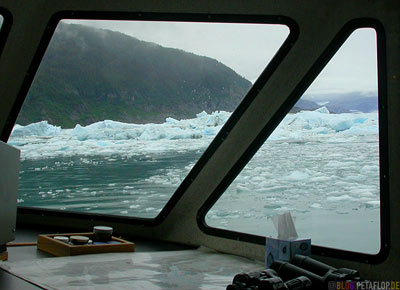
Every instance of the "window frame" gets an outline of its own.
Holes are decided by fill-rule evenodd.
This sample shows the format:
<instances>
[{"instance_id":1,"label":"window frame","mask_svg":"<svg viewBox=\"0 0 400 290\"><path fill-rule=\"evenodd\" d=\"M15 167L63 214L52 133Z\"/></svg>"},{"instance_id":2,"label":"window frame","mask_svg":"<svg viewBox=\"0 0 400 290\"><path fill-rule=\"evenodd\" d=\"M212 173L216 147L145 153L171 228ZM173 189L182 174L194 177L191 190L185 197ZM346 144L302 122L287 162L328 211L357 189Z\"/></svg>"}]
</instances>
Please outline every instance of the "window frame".
<instances>
[{"instance_id":1,"label":"window frame","mask_svg":"<svg viewBox=\"0 0 400 290\"><path fill-rule=\"evenodd\" d=\"M51 17L41 39L40 43L31 63L8 119L10 121L0 134L0 140L7 142L37 71L48 46L59 22L64 19L83 20L112 20L155 21L220 23L257 24L276 24L285 25L290 29L287 37L259 77L225 124L187 175L160 212L155 218L130 217L96 213L87 213L63 210L18 206L17 213L45 217L56 217L89 220L100 220L105 222L135 225L156 226L162 223L170 213L177 203L211 157L214 154L251 103L293 46L299 35L299 31L297 23L289 17L277 15L266 16L262 15L204 14L149 13L135 12L130 13L120 12L76 11L63 11L55 14Z\"/></svg>"},{"instance_id":2,"label":"window frame","mask_svg":"<svg viewBox=\"0 0 400 290\"><path fill-rule=\"evenodd\" d=\"M0 28L0 57L1 55L3 50L13 22L13 18L11 13L6 9L2 7L0 7L0 14L3 18L3 22Z\"/></svg>"},{"instance_id":3,"label":"window frame","mask_svg":"<svg viewBox=\"0 0 400 290\"><path fill-rule=\"evenodd\" d=\"M383 26L378 20L369 18L361 18L351 20L344 25L296 87L290 95L248 148L206 201L199 210L197 216L197 222L199 227L205 234L262 245L265 245L265 237L251 234L217 228L207 225L205 218L208 212L222 195L260 148L316 78L348 38L356 29L363 28L372 28L376 31L377 39L378 104L379 126L379 163L380 185L380 251L376 254L372 254L362 253L313 245L311 250L313 254L317 255L337 258L371 264L377 264L382 262L388 257L390 246L389 177L388 138L387 97L386 56L385 30Z\"/></svg>"}]
</instances>

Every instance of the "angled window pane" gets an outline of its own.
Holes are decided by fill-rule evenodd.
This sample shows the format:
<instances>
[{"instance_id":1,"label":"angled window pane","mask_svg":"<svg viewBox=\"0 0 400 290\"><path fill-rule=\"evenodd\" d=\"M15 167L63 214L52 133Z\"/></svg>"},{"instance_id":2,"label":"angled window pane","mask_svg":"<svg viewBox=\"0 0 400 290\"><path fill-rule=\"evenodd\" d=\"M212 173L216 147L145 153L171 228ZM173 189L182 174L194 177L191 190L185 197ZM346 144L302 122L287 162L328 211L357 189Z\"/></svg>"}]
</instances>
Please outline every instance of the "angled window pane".
<instances>
[{"instance_id":1,"label":"angled window pane","mask_svg":"<svg viewBox=\"0 0 400 290\"><path fill-rule=\"evenodd\" d=\"M206 223L213 227L266 236L277 236L276 231L271 220L272 216L289 210L295 218L295 224L300 237L311 237L313 244L328 247L372 254L378 253L380 248L380 196L379 173L379 141L377 71L377 50L375 30L367 28L354 31L305 93L231 185L206 215Z\"/></svg>"},{"instance_id":2,"label":"angled window pane","mask_svg":"<svg viewBox=\"0 0 400 290\"><path fill-rule=\"evenodd\" d=\"M161 22L141 21L90 21L65 20L59 24L41 63L9 141L21 149L22 154L21 173L19 187L19 205L65 210L150 218L156 217L225 122L288 36L288 28L283 25Z\"/></svg>"}]
</instances>

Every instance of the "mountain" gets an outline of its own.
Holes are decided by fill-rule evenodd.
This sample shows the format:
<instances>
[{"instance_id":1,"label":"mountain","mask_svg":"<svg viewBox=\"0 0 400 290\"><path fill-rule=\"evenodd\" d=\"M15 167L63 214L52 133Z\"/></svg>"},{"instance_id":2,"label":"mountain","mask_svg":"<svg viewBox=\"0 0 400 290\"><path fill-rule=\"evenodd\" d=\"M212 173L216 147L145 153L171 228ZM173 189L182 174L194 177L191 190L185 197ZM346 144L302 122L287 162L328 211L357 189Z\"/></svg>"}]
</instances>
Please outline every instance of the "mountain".
<instances>
[{"instance_id":1,"label":"mountain","mask_svg":"<svg viewBox=\"0 0 400 290\"><path fill-rule=\"evenodd\" d=\"M303 110L308 111L313 111L321 107L321 106L314 102L313 101L305 100L302 98L298 100L298 101L295 105L290 111L292 113L296 113Z\"/></svg>"},{"instance_id":2,"label":"mountain","mask_svg":"<svg viewBox=\"0 0 400 290\"><path fill-rule=\"evenodd\" d=\"M306 95L300 99L292 109L291 112L295 113L302 110L314 110L324 106L332 113L338 113L361 112L366 113L373 112L378 110L378 98L372 94L368 95L362 93L356 92L340 94L326 94L318 96L312 96Z\"/></svg>"},{"instance_id":3,"label":"mountain","mask_svg":"<svg viewBox=\"0 0 400 290\"><path fill-rule=\"evenodd\" d=\"M108 119L131 123L164 122L166 117L172 117L177 119L190 118L202 111L210 112L218 110L232 111L251 87L251 83L217 60L176 49L162 47L154 43L145 42L121 33L74 24L60 23L49 45L30 89L17 123L23 125L43 120L47 120L52 124L68 128L78 124L85 125L98 121Z\"/></svg>"},{"instance_id":4,"label":"mountain","mask_svg":"<svg viewBox=\"0 0 400 290\"><path fill-rule=\"evenodd\" d=\"M371 95L364 95L361 93L354 92L350 93L338 95L334 96L336 97L331 97L327 105L329 110L329 105L333 109L340 108L344 111L348 112L357 111L366 113L373 112L378 110L378 100L377 96ZM335 109L340 113L342 113L337 110L339 109Z\"/></svg>"}]
</instances>

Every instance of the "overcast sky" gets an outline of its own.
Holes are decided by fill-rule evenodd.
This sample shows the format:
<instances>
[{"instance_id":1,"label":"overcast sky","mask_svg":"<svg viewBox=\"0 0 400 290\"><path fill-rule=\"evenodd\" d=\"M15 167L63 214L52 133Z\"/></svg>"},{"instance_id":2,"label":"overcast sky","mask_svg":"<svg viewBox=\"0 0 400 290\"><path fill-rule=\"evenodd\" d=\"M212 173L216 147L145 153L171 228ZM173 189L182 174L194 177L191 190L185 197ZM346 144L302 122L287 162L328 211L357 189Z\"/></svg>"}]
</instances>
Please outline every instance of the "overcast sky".
<instances>
[{"instance_id":1,"label":"overcast sky","mask_svg":"<svg viewBox=\"0 0 400 290\"><path fill-rule=\"evenodd\" d=\"M376 33L374 29L368 28L355 30L335 55L330 61L306 92L305 94L317 96L323 94L361 92L365 95L373 96L377 97L377 60Z\"/></svg>"},{"instance_id":2,"label":"overcast sky","mask_svg":"<svg viewBox=\"0 0 400 290\"><path fill-rule=\"evenodd\" d=\"M244 77L253 82L257 79L289 34L289 29L283 25L247 24L227 24L205 23L135 21L95 21L91 20L85 21L80 20L72 22L121 32L135 37L141 40L154 42L166 47L177 48L197 54L214 58L228 66ZM376 38L374 29L359 29L353 33L306 93L310 95L315 95L361 91L370 94L375 91L377 86L376 71Z\"/></svg>"}]
</instances>

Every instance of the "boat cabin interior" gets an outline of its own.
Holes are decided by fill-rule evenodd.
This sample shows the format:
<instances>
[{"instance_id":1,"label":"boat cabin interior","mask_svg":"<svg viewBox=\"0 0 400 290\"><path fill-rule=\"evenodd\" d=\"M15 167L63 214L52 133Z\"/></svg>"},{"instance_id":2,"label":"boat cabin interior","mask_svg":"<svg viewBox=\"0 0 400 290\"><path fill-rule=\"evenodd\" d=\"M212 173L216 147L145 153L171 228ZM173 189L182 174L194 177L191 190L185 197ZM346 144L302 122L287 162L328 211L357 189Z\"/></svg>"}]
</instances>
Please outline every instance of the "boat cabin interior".
<instances>
[{"instance_id":1,"label":"boat cabin interior","mask_svg":"<svg viewBox=\"0 0 400 290\"><path fill-rule=\"evenodd\" d=\"M0 8L0 258L0 289L227 289L274 289L232 281L237 273L262 273L272 277L259 279L271 282L279 273L283 289L400 289L400 58L400 1L350 0L323 1L279 0L213 0L179 1L137 0L98 1L88 0L1 0ZM309 276L291 270L299 253L333 267L327 272ZM355 269L362 278L330 280L331 269ZM93 240L83 247L70 237L94 232L88 237ZM93 248L102 249L126 246L125 250L90 252ZM363 288L356 282L375 281L374 288ZM101 242L112 227L112 242ZM72 252L79 248L89 248L88 252ZM278 273L264 272L269 265Z\"/></svg>"}]
</instances>

